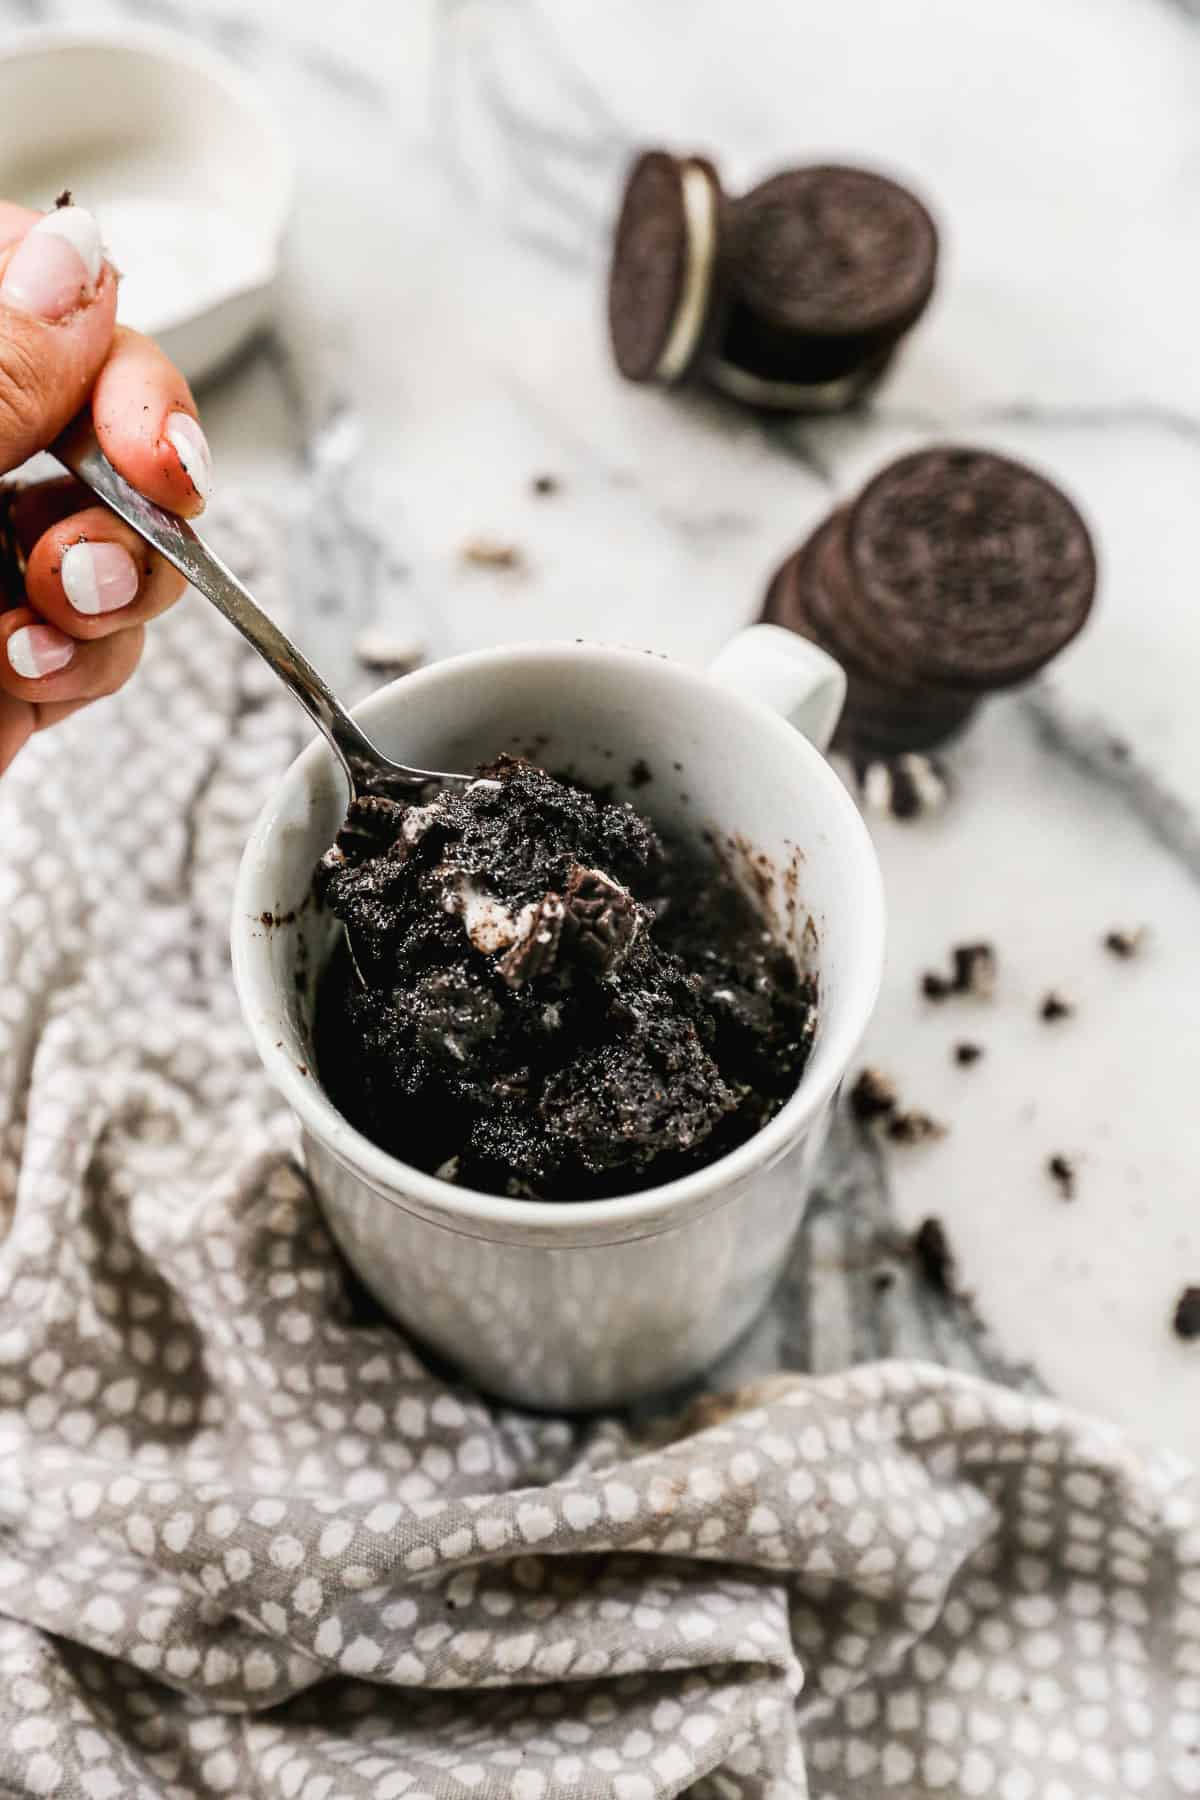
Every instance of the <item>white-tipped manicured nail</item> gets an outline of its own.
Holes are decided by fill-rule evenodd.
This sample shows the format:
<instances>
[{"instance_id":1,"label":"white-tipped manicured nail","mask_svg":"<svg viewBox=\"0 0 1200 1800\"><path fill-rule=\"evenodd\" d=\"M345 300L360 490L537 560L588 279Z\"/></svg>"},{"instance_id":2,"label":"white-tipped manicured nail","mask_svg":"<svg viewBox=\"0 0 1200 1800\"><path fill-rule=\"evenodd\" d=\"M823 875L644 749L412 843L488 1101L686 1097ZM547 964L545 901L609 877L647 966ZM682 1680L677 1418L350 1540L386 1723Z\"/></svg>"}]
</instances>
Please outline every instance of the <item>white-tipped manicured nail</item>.
<instances>
[{"instance_id":1,"label":"white-tipped manicured nail","mask_svg":"<svg viewBox=\"0 0 1200 1800\"><path fill-rule=\"evenodd\" d=\"M194 490L202 501L206 501L211 491L212 465L211 453L204 433L196 420L184 412L176 411L168 417L165 434Z\"/></svg>"},{"instance_id":2,"label":"white-tipped manicured nail","mask_svg":"<svg viewBox=\"0 0 1200 1800\"><path fill-rule=\"evenodd\" d=\"M79 542L68 547L61 561L61 581L68 600L75 610L86 615L96 615L118 610L130 604L137 594L139 582L137 567L127 550L119 544Z\"/></svg>"},{"instance_id":3,"label":"white-tipped manicured nail","mask_svg":"<svg viewBox=\"0 0 1200 1800\"><path fill-rule=\"evenodd\" d=\"M12 633L7 642L7 654L10 665L16 674L24 679L35 680L64 669L73 660L76 646L72 639L51 626L36 625L23 627Z\"/></svg>"},{"instance_id":4,"label":"white-tipped manicured nail","mask_svg":"<svg viewBox=\"0 0 1200 1800\"><path fill-rule=\"evenodd\" d=\"M99 228L90 211L70 205L48 213L31 227L15 250L0 284L0 297L7 304L51 322L60 319L93 296L103 265L103 251Z\"/></svg>"}]
</instances>

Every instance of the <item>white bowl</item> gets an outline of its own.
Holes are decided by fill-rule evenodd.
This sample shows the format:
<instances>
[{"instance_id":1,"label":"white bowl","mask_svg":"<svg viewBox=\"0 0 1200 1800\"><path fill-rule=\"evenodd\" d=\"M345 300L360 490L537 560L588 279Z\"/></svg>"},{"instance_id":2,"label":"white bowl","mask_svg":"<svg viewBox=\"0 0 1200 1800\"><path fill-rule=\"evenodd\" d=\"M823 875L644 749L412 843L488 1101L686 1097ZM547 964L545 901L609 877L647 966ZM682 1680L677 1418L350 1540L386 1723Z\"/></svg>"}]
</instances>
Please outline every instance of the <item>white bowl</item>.
<instances>
[{"instance_id":1,"label":"white bowl","mask_svg":"<svg viewBox=\"0 0 1200 1800\"><path fill-rule=\"evenodd\" d=\"M231 356L270 316L281 243L292 200L294 170L291 150L266 101L236 67L175 34L155 29L46 30L10 33L0 50L0 197L46 209L64 187L96 214L113 260L122 273L119 308L121 321L156 337L190 381L200 381Z\"/></svg>"}]
</instances>

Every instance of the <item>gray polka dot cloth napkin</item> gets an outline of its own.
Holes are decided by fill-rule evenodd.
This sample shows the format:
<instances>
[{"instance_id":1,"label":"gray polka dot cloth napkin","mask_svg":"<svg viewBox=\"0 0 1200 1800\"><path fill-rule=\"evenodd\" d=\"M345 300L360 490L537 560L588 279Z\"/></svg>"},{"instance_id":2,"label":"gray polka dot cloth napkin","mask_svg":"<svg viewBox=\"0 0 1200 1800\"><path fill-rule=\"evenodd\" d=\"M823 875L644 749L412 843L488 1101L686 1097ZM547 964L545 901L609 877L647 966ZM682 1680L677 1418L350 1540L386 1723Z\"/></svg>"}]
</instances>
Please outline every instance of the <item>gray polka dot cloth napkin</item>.
<instances>
[{"instance_id":1,"label":"gray polka dot cloth napkin","mask_svg":"<svg viewBox=\"0 0 1200 1800\"><path fill-rule=\"evenodd\" d=\"M728 1398L700 1400L671 1425L532 1417L493 1408L433 1375L350 1286L296 1159L293 1126L266 1090L237 1017L224 944L234 866L255 809L298 738L292 708L224 626L191 601L155 630L144 670L130 691L33 744L0 789L0 1792L81 1800L259 1796L292 1800L630 1800L951 1794L1025 1800L1200 1794L1200 1528L1192 1476L1047 1400L923 1362L884 1360L839 1374L778 1376ZM244 528L238 553L251 567L262 548Z\"/></svg>"}]
</instances>

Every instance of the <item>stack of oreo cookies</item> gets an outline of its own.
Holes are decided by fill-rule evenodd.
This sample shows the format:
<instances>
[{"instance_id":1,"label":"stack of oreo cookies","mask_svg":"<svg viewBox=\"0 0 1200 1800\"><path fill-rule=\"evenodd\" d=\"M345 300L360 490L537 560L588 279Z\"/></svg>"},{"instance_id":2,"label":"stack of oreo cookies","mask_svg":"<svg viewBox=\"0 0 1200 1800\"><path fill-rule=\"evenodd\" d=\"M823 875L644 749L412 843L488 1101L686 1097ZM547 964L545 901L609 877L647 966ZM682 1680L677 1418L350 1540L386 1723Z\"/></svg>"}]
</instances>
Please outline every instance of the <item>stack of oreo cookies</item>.
<instances>
[{"instance_id":1,"label":"stack of oreo cookies","mask_svg":"<svg viewBox=\"0 0 1200 1800\"><path fill-rule=\"evenodd\" d=\"M905 456L882 469L850 504L839 506L778 569L768 588L761 617L796 631L829 651L847 671L848 695L837 744L859 759L888 759L941 745L963 727L982 695L1028 679L1075 636L1088 618L1095 590L1096 564L1090 533L1075 507L1057 487L1027 467L987 451L941 445Z\"/></svg>"},{"instance_id":2,"label":"stack of oreo cookies","mask_svg":"<svg viewBox=\"0 0 1200 1800\"><path fill-rule=\"evenodd\" d=\"M616 229L609 287L610 336L618 369L631 381L674 385L699 377L749 405L805 412L835 412L852 404L880 380L903 336L922 314L933 292L938 252L937 229L922 203L895 181L857 168L825 165L788 170L763 182L739 199L726 197L714 165L703 157L679 157L655 150L640 155L629 174Z\"/></svg>"}]
</instances>

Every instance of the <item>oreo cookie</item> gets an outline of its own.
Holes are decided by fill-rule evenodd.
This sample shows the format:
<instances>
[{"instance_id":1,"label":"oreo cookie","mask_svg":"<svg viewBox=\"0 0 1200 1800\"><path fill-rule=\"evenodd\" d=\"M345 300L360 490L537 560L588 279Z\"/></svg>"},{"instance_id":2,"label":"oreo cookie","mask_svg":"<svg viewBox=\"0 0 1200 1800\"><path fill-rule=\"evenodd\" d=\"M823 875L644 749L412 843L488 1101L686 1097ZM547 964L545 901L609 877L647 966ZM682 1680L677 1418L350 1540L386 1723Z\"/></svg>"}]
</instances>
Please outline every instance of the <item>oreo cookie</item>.
<instances>
[{"instance_id":1,"label":"oreo cookie","mask_svg":"<svg viewBox=\"0 0 1200 1800\"><path fill-rule=\"evenodd\" d=\"M608 293L609 332L615 359L622 376L633 382L673 385L686 380L706 348L716 321L725 209L720 181L714 166L702 156L678 157L655 149L639 155L628 176L615 232Z\"/></svg>"},{"instance_id":2,"label":"oreo cookie","mask_svg":"<svg viewBox=\"0 0 1200 1800\"><path fill-rule=\"evenodd\" d=\"M1057 487L1028 467L989 451L943 446L916 452L889 465L868 484L851 510L847 526L847 548L855 598L855 637L882 655L893 655L925 681L987 691L1026 680L1070 642L1085 624L1095 596L1096 564L1090 533L1076 508Z\"/></svg>"},{"instance_id":3,"label":"oreo cookie","mask_svg":"<svg viewBox=\"0 0 1200 1800\"><path fill-rule=\"evenodd\" d=\"M843 548L848 508L838 508L776 572L764 603L762 618L798 632L824 648L839 661L847 673L847 698L835 738L835 747L856 756L887 757L915 749L932 749L945 743L964 726L974 707L974 696L953 690L934 690L911 679L901 667L885 665L855 639L847 595L849 575Z\"/></svg>"},{"instance_id":4,"label":"oreo cookie","mask_svg":"<svg viewBox=\"0 0 1200 1800\"><path fill-rule=\"evenodd\" d=\"M1075 508L1058 489L1035 472L989 452L943 447L905 457L883 469L852 504L837 508L777 570L767 590L762 617L807 636L837 658L847 672L848 695L835 744L857 758L889 758L942 745L966 726L982 693L1030 676L1073 637L1088 616L1095 588L1095 558L1087 529Z\"/></svg>"},{"instance_id":5,"label":"oreo cookie","mask_svg":"<svg viewBox=\"0 0 1200 1800\"><path fill-rule=\"evenodd\" d=\"M917 198L894 180L863 170L834 164L788 170L760 184L730 207L728 307L719 342L704 371L713 384L750 404L817 411L838 411L859 398L883 377L898 343L925 310L934 289L939 239L931 214Z\"/></svg>"}]
</instances>

